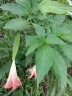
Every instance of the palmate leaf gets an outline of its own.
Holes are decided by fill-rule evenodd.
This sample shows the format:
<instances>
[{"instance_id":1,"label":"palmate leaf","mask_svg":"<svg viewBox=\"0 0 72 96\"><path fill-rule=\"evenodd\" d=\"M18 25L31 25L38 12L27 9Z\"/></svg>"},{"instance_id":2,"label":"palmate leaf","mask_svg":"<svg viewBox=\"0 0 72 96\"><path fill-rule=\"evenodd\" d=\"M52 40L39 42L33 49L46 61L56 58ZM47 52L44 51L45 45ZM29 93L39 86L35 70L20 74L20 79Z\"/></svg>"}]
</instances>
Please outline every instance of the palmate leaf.
<instances>
[{"instance_id":1,"label":"palmate leaf","mask_svg":"<svg viewBox=\"0 0 72 96\"><path fill-rule=\"evenodd\" d=\"M26 20L19 18L15 18L17 19L13 19L9 21L8 21L4 27L5 28L15 30L23 30L28 28L28 26L29 22Z\"/></svg>"},{"instance_id":2,"label":"palmate leaf","mask_svg":"<svg viewBox=\"0 0 72 96\"><path fill-rule=\"evenodd\" d=\"M44 14L49 13L62 14L66 13L67 11L72 10L72 8L70 6L59 3L55 1L47 0L43 0L38 6L40 11L42 11L40 12Z\"/></svg>"},{"instance_id":3,"label":"palmate leaf","mask_svg":"<svg viewBox=\"0 0 72 96\"><path fill-rule=\"evenodd\" d=\"M53 50L54 54L54 58L53 63L52 65L55 72L59 77L59 79L64 86L66 86L67 80L67 68L65 64L64 60L60 54L54 49Z\"/></svg>"},{"instance_id":4,"label":"palmate leaf","mask_svg":"<svg viewBox=\"0 0 72 96\"><path fill-rule=\"evenodd\" d=\"M49 34L45 40L46 43L49 44L55 44L59 45L63 45L67 44L58 37L53 34L50 34L50 36Z\"/></svg>"},{"instance_id":5,"label":"palmate leaf","mask_svg":"<svg viewBox=\"0 0 72 96\"><path fill-rule=\"evenodd\" d=\"M48 72L50 69L52 65L53 61L53 51L51 47L47 44L42 44L38 49L36 53L36 65L37 79L37 87L41 81Z\"/></svg>"},{"instance_id":6,"label":"palmate leaf","mask_svg":"<svg viewBox=\"0 0 72 96\"><path fill-rule=\"evenodd\" d=\"M41 41L37 38L35 38L31 43L29 48L28 49L27 53L25 54L28 55L31 53L41 45Z\"/></svg>"},{"instance_id":7,"label":"palmate leaf","mask_svg":"<svg viewBox=\"0 0 72 96\"><path fill-rule=\"evenodd\" d=\"M65 55L72 61L72 46L70 45L66 45L64 46L60 46L60 47Z\"/></svg>"},{"instance_id":8,"label":"palmate leaf","mask_svg":"<svg viewBox=\"0 0 72 96\"><path fill-rule=\"evenodd\" d=\"M10 11L13 15L14 14L22 16L26 14L27 14L26 8L25 10L22 6L21 6L17 4L13 3L8 3L4 4L1 6L0 7L1 8L4 10Z\"/></svg>"}]
</instances>

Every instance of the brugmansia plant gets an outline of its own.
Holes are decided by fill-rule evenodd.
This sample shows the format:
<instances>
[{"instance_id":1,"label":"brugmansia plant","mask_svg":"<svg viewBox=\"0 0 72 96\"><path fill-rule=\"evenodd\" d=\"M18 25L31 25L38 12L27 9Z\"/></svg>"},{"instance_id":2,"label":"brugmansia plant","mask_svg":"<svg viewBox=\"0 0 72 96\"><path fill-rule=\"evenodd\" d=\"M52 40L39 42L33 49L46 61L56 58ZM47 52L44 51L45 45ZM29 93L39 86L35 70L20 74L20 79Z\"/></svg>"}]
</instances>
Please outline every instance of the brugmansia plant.
<instances>
[{"instance_id":1,"label":"brugmansia plant","mask_svg":"<svg viewBox=\"0 0 72 96\"><path fill-rule=\"evenodd\" d=\"M3 4L0 8L7 11L11 12L13 14L17 17L10 20L5 24L3 28L18 31L23 31L25 35L26 39L26 50L27 48L26 57L26 66L29 62L28 59L32 60L32 57L35 61L35 64L33 68L31 69L29 69L29 71L31 75L29 78L32 78L34 75L36 80L37 78L37 87L38 89L39 85L44 78L44 77L47 78L47 81L49 85L51 79L52 82L51 84L52 88L52 91L50 92L51 96L53 96L57 93L56 92L58 88L58 94L55 96L62 96L62 94L67 95L65 91L65 89L67 86L67 84L72 88L71 76L68 74L67 69L70 65L71 64L68 64L67 60L72 61L72 21L68 19L67 18L68 12L71 12L72 10L72 6L71 6L65 2L60 3L56 1L52 0L14 0L16 1L15 3L11 3ZM12 59L13 61L10 72L9 77L11 80L7 79L7 82L4 88L8 88L13 87L13 89L16 89L16 86L23 85L17 76L15 65L15 60L18 49L20 38L20 34L19 32L15 40L13 48L13 55ZM15 69L15 72L12 77L10 77L12 68ZM50 79L49 81L48 78L50 78ZM16 81L11 81L14 80ZM34 58L35 56L35 60ZM8 83L9 81L9 85ZM14 79L11 79L12 78ZM16 79L18 80L15 80ZM12 85L13 84L15 85Z\"/></svg>"},{"instance_id":2,"label":"brugmansia plant","mask_svg":"<svg viewBox=\"0 0 72 96\"><path fill-rule=\"evenodd\" d=\"M15 58L18 50L20 39L20 34L19 32L15 38L14 44L13 47L13 52L12 61L13 59L12 64L10 70L9 76L7 80L7 83L2 87L7 89L12 88L14 91L18 86L22 86L22 84L17 75L16 67L15 62Z\"/></svg>"}]
</instances>

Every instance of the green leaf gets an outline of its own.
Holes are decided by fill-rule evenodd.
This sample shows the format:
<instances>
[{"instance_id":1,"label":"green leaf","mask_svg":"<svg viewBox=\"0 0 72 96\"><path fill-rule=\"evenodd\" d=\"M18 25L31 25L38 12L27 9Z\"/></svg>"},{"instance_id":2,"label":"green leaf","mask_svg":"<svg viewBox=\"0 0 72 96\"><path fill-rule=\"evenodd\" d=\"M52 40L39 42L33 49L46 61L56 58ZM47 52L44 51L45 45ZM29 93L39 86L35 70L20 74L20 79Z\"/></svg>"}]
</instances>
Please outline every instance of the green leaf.
<instances>
[{"instance_id":1,"label":"green leaf","mask_svg":"<svg viewBox=\"0 0 72 96\"><path fill-rule=\"evenodd\" d=\"M48 17L44 15L39 14L35 17L39 20L43 20L48 18Z\"/></svg>"},{"instance_id":2,"label":"green leaf","mask_svg":"<svg viewBox=\"0 0 72 96\"><path fill-rule=\"evenodd\" d=\"M62 83L61 86L61 87L57 95L58 96L62 96L65 92L65 87ZM65 96L66 96L66 95L65 94Z\"/></svg>"},{"instance_id":3,"label":"green leaf","mask_svg":"<svg viewBox=\"0 0 72 96\"><path fill-rule=\"evenodd\" d=\"M33 5L32 9L32 13L34 13L38 11L38 4L37 0L31 0L32 2L32 7Z\"/></svg>"},{"instance_id":4,"label":"green leaf","mask_svg":"<svg viewBox=\"0 0 72 96\"><path fill-rule=\"evenodd\" d=\"M54 84L51 94L51 96L54 96L56 91L56 82L55 80Z\"/></svg>"},{"instance_id":5,"label":"green leaf","mask_svg":"<svg viewBox=\"0 0 72 96\"><path fill-rule=\"evenodd\" d=\"M36 36L30 36L26 35L26 47L29 47L32 41L38 37Z\"/></svg>"},{"instance_id":6,"label":"green leaf","mask_svg":"<svg viewBox=\"0 0 72 96\"><path fill-rule=\"evenodd\" d=\"M41 45L41 41L37 38L35 39L31 42L30 47L29 47L27 52L26 55L26 56L30 54L31 53Z\"/></svg>"},{"instance_id":7,"label":"green leaf","mask_svg":"<svg viewBox=\"0 0 72 96\"><path fill-rule=\"evenodd\" d=\"M66 41L72 42L72 33L67 33L69 34L66 34L60 37L64 40L68 40Z\"/></svg>"},{"instance_id":8,"label":"green leaf","mask_svg":"<svg viewBox=\"0 0 72 96\"><path fill-rule=\"evenodd\" d=\"M67 68L71 67L71 63L70 65L71 61L72 60L68 59L65 55L63 57L66 64ZM63 56L63 53L62 54Z\"/></svg>"},{"instance_id":9,"label":"green leaf","mask_svg":"<svg viewBox=\"0 0 72 96\"><path fill-rule=\"evenodd\" d=\"M72 46L70 45L66 45L64 46L60 46L60 47L65 55L71 60L72 60Z\"/></svg>"},{"instance_id":10,"label":"green leaf","mask_svg":"<svg viewBox=\"0 0 72 96\"><path fill-rule=\"evenodd\" d=\"M2 29L3 25L4 27L7 22L7 20L0 23L0 29L1 27Z\"/></svg>"},{"instance_id":11,"label":"green leaf","mask_svg":"<svg viewBox=\"0 0 72 96\"><path fill-rule=\"evenodd\" d=\"M54 55L53 68L55 72L59 77L59 79L64 86L66 86L67 80L67 68L65 64L64 60L60 54L54 49L53 48Z\"/></svg>"},{"instance_id":12,"label":"green leaf","mask_svg":"<svg viewBox=\"0 0 72 96\"><path fill-rule=\"evenodd\" d=\"M11 65L11 61L8 62L1 67L3 68L0 68L0 79L2 79L4 77L5 73L9 71Z\"/></svg>"},{"instance_id":13,"label":"green leaf","mask_svg":"<svg viewBox=\"0 0 72 96\"><path fill-rule=\"evenodd\" d=\"M14 14L22 16L26 14L27 14L26 9L25 9L21 6L17 4L13 3L7 3L5 4L4 4L1 6L0 7L1 8L4 10L10 11L13 15Z\"/></svg>"},{"instance_id":14,"label":"green leaf","mask_svg":"<svg viewBox=\"0 0 72 96\"><path fill-rule=\"evenodd\" d=\"M37 79L37 87L41 81L48 72L50 69L52 65L53 61L53 52L52 48L48 45L46 44L42 44L44 45L41 45L38 49L36 53L36 65Z\"/></svg>"},{"instance_id":15,"label":"green leaf","mask_svg":"<svg viewBox=\"0 0 72 96\"><path fill-rule=\"evenodd\" d=\"M15 96L24 96L23 92L20 88L20 90L18 90L15 92Z\"/></svg>"},{"instance_id":16,"label":"green leaf","mask_svg":"<svg viewBox=\"0 0 72 96\"><path fill-rule=\"evenodd\" d=\"M33 55L34 57L34 53L32 53L27 56L26 57L26 65L30 63L32 60Z\"/></svg>"},{"instance_id":17,"label":"green leaf","mask_svg":"<svg viewBox=\"0 0 72 96\"><path fill-rule=\"evenodd\" d=\"M62 15L58 14L60 15L55 15L54 18L54 23L53 21L54 25L56 25L56 27L61 25L64 21L65 19L65 15Z\"/></svg>"},{"instance_id":18,"label":"green leaf","mask_svg":"<svg viewBox=\"0 0 72 96\"><path fill-rule=\"evenodd\" d=\"M41 26L37 24L34 24L33 22L33 26L35 29L36 34L37 34L40 39L43 38L44 40L45 34L45 29Z\"/></svg>"},{"instance_id":19,"label":"green leaf","mask_svg":"<svg viewBox=\"0 0 72 96\"><path fill-rule=\"evenodd\" d=\"M71 88L72 90L72 79L67 78L67 82L68 84Z\"/></svg>"},{"instance_id":20,"label":"green leaf","mask_svg":"<svg viewBox=\"0 0 72 96\"><path fill-rule=\"evenodd\" d=\"M72 21L68 21L70 22L65 22L64 25L67 29L72 30Z\"/></svg>"},{"instance_id":21,"label":"green leaf","mask_svg":"<svg viewBox=\"0 0 72 96\"><path fill-rule=\"evenodd\" d=\"M60 23L64 22L65 18L65 15L55 15L54 17L54 21L56 21L56 20L60 22L58 23Z\"/></svg>"},{"instance_id":22,"label":"green leaf","mask_svg":"<svg viewBox=\"0 0 72 96\"><path fill-rule=\"evenodd\" d=\"M70 6L59 3L55 1L47 0L42 0L42 2L38 5L40 6L38 6L40 11L41 11L42 14L50 13L61 14L68 13L66 12L72 10L72 8Z\"/></svg>"},{"instance_id":23,"label":"green leaf","mask_svg":"<svg viewBox=\"0 0 72 96\"><path fill-rule=\"evenodd\" d=\"M57 36L61 37L67 34L70 34L71 32L72 31L68 29L63 27L58 27L54 25L52 25L52 33L56 35Z\"/></svg>"},{"instance_id":24,"label":"green leaf","mask_svg":"<svg viewBox=\"0 0 72 96\"><path fill-rule=\"evenodd\" d=\"M70 95L66 93L66 96L68 96Z\"/></svg>"},{"instance_id":25,"label":"green leaf","mask_svg":"<svg viewBox=\"0 0 72 96\"><path fill-rule=\"evenodd\" d=\"M20 41L20 33L17 33L17 34L14 41L13 48L12 60L15 60L17 52L19 47Z\"/></svg>"},{"instance_id":26,"label":"green leaf","mask_svg":"<svg viewBox=\"0 0 72 96\"><path fill-rule=\"evenodd\" d=\"M0 59L7 57L8 57L8 55L4 53L0 53ZM1 49L0 48L0 50L1 50Z\"/></svg>"},{"instance_id":27,"label":"green leaf","mask_svg":"<svg viewBox=\"0 0 72 96\"><path fill-rule=\"evenodd\" d=\"M59 38L54 35L55 34L50 34L50 36L49 34L45 40L46 43L49 44L55 44L60 45L64 45L67 44L63 42L65 41L63 41Z\"/></svg>"},{"instance_id":28,"label":"green leaf","mask_svg":"<svg viewBox=\"0 0 72 96\"><path fill-rule=\"evenodd\" d=\"M30 10L31 4L30 6L30 1L28 0L15 0L16 2L25 8L25 9Z\"/></svg>"},{"instance_id":29,"label":"green leaf","mask_svg":"<svg viewBox=\"0 0 72 96\"><path fill-rule=\"evenodd\" d=\"M23 30L28 28L28 26L29 22L25 20L20 18L15 18L17 19L13 19L9 21L8 21L4 27L5 28L15 30Z\"/></svg>"}]
</instances>

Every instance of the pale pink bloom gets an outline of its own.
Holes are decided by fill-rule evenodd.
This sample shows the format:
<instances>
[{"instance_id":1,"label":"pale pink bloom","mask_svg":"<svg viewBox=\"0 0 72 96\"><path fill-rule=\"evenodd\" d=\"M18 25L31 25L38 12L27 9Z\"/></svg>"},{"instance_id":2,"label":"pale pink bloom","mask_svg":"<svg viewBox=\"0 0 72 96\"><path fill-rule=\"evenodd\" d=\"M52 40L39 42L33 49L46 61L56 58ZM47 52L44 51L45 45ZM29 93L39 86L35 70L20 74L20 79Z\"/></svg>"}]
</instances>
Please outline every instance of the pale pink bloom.
<instances>
[{"instance_id":1,"label":"pale pink bloom","mask_svg":"<svg viewBox=\"0 0 72 96\"><path fill-rule=\"evenodd\" d=\"M31 78L34 76L36 80L36 66L32 67L34 68L28 69L31 75L28 77Z\"/></svg>"},{"instance_id":2,"label":"pale pink bloom","mask_svg":"<svg viewBox=\"0 0 72 96\"><path fill-rule=\"evenodd\" d=\"M15 60L13 60L10 70L8 78L6 84L2 87L7 89L12 88L12 90L15 90L18 86L22 86L22 84L20 80L17 75L16 69Z\"/></svg>"}]
</instances>

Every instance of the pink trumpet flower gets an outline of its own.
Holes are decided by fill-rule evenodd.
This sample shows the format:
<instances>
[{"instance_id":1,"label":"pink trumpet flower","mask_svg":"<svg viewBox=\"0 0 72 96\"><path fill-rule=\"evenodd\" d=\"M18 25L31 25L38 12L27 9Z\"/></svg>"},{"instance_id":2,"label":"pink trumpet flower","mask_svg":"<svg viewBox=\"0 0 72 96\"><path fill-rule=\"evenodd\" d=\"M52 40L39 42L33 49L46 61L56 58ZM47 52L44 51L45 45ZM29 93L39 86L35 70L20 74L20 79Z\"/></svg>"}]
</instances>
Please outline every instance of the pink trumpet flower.
<instances>
[{"instance_id":1,"label":"pink trumpet flower","mask_svg":"<svg viewBox=\"0 0 72 96\"><path fill-rule=\"evenodd\" d=\"M34 76L36 80L36 66L32 67L34 68L28 69L31 75L28 77L31 78Z\"/></svg>"},{"instance_id":2,"label":"pink trumpet flower","mask_svg":"<svg viewBox=\"0 0 72 96\"><path fill-rule=\"evenodd\" d=\"M8 89L12 88L12 90L15 90L18 86L22 86L22 84L20 80L17 75L16 69L15 60L13 60L10 70L8 78L6 83L3 87L3 88Z\"/></svg>"}]
</instances>

